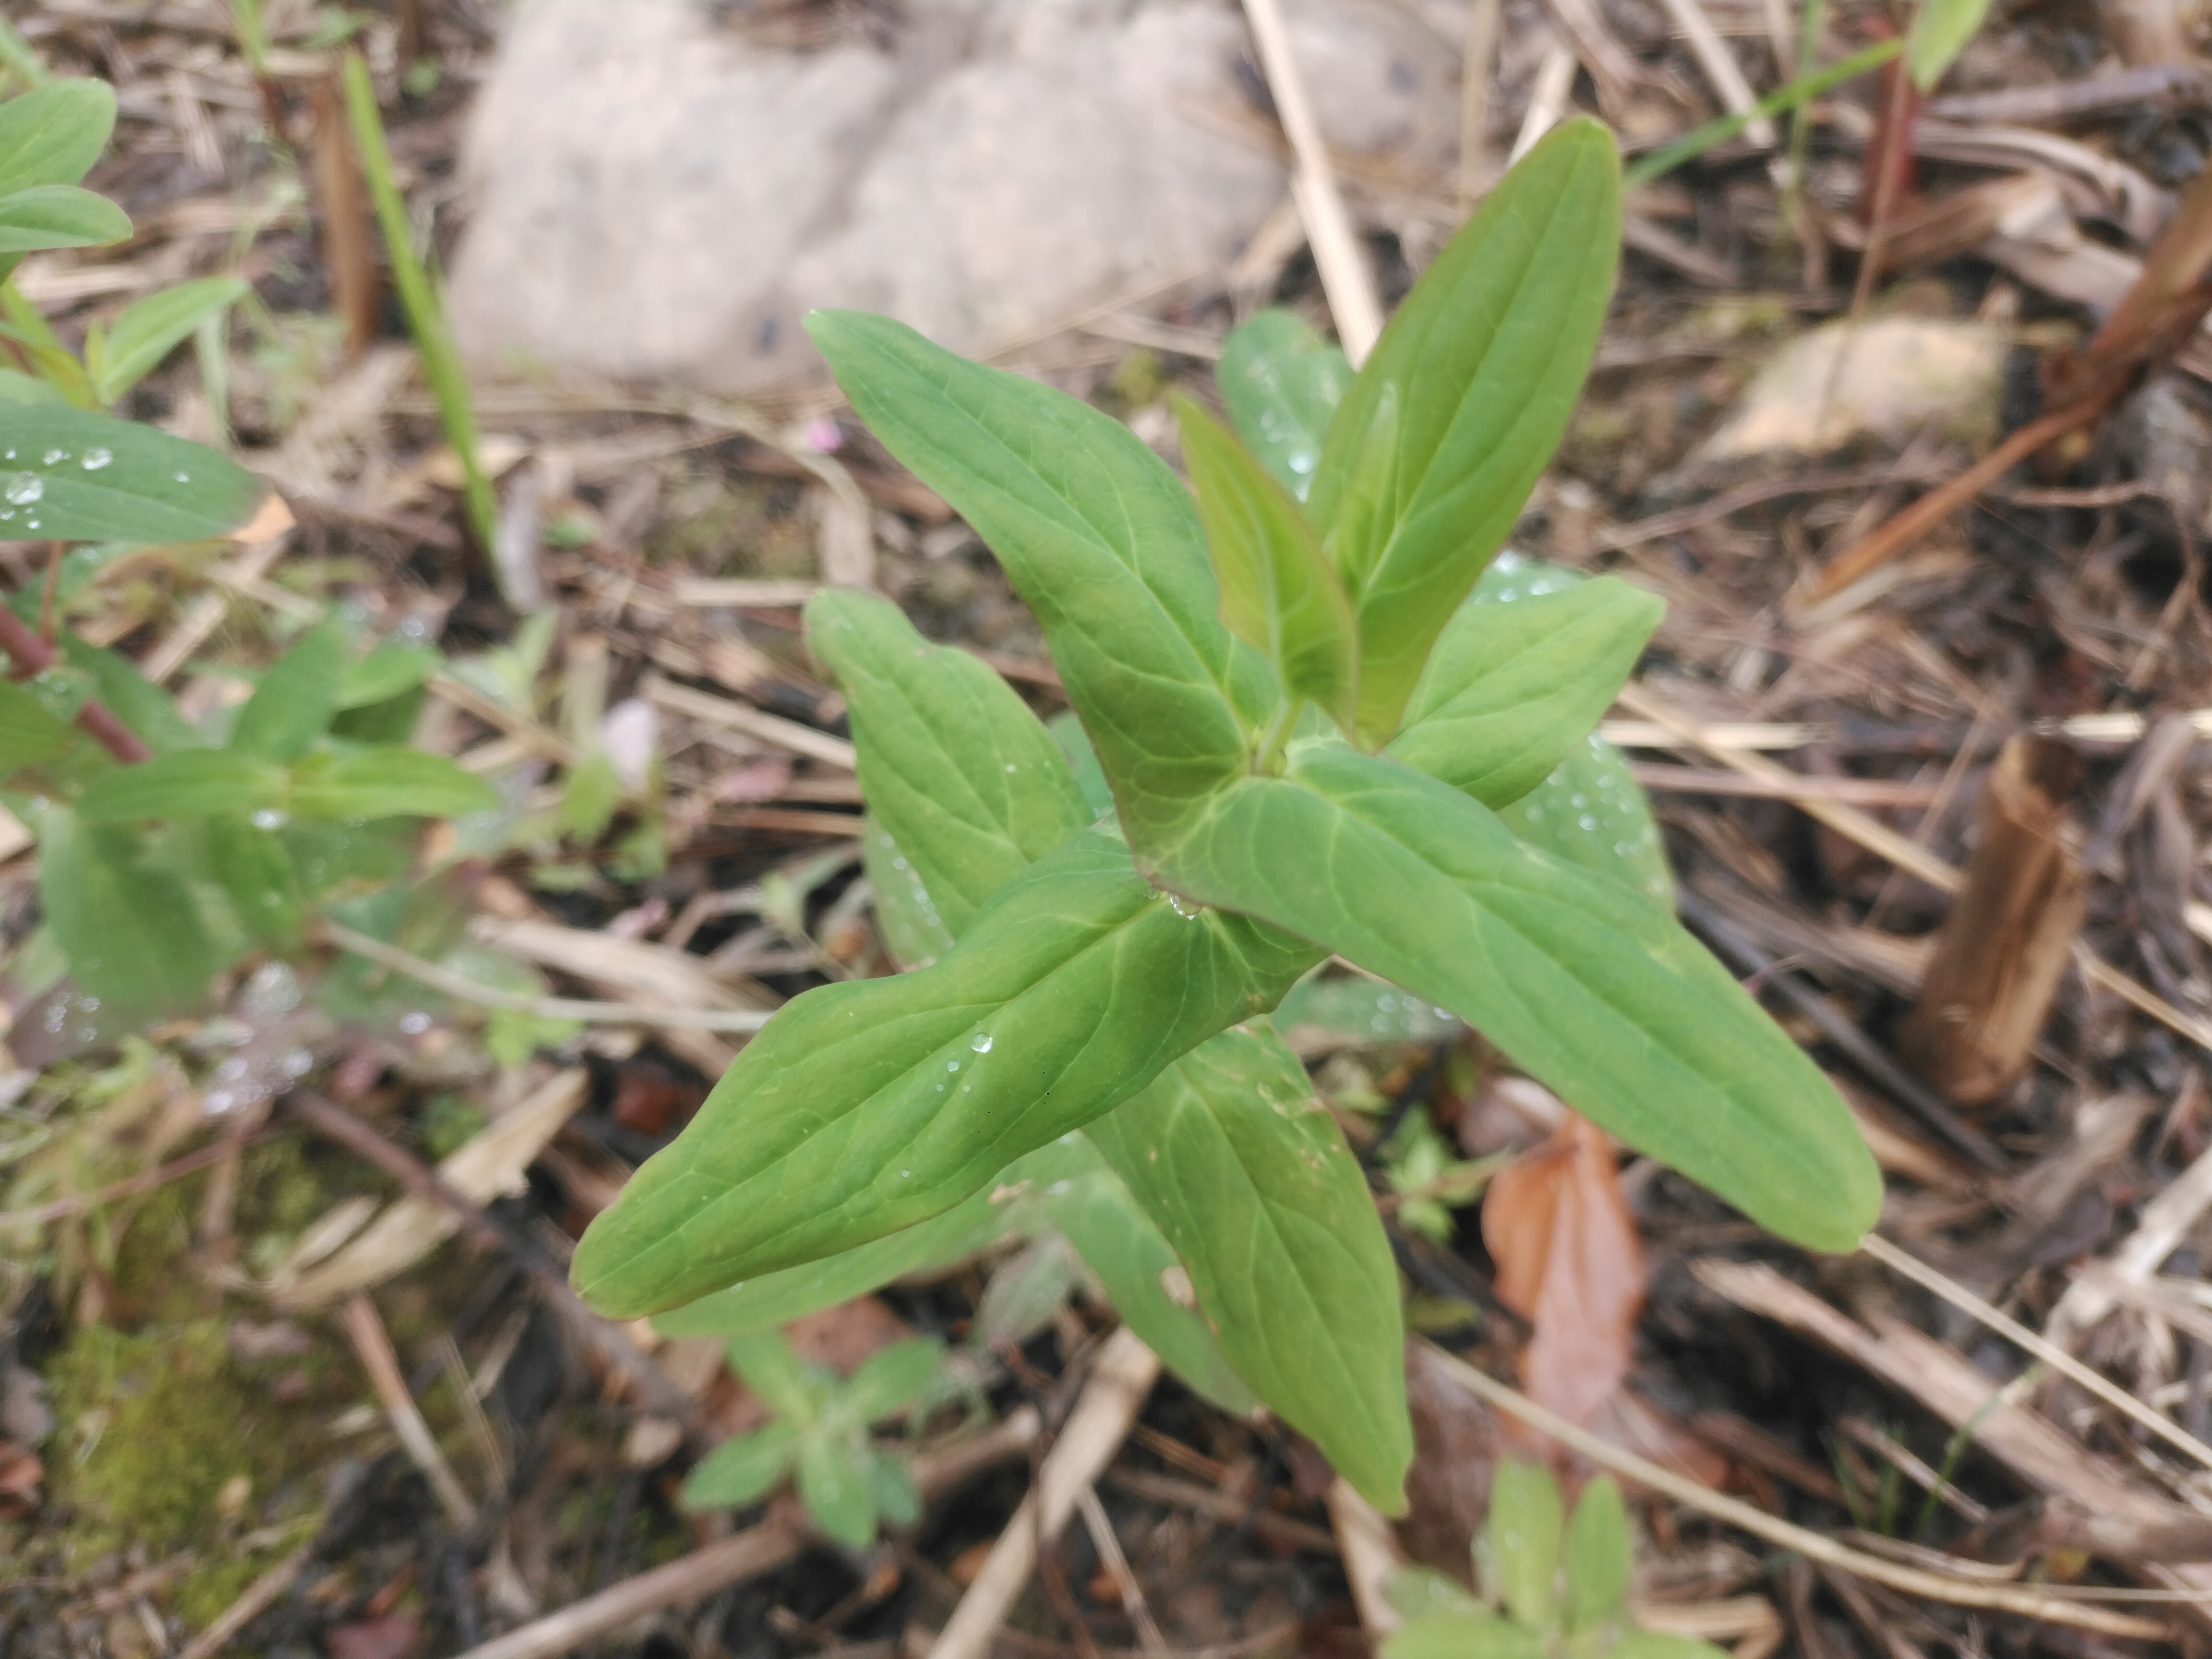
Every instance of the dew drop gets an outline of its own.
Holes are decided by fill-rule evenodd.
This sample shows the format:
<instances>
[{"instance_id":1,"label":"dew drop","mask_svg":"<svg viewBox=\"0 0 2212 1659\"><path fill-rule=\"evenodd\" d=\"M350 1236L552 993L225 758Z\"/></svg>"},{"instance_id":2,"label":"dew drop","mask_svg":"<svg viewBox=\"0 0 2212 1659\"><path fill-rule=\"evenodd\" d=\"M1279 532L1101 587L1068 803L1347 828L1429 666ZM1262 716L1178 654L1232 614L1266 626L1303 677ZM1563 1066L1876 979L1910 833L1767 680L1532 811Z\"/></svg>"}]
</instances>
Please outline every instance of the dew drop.
<instances>
[{"instance_id":1,"label":"dew drop","mask_svg":"<svg viewBox=\"0 0 2212 1659\"><path fill-rule=\"evenodd\" d=\"M1171 893L1167 896L1171 908L1176 915L1187 920L1195 920L1202 914L1203 907L1188 905L1177 896Z\"/></svg>"},{"instance_id":2,"label":"dew drop","mask_svg":"<svg viewBox=\"0 0 2212 1659\"><path fill-rule=\"evenodd\" d=\"M990 1052L994 1045L994 1038L989 1033L977 1033L971 1041L971 1048L979 1054Z\"/></svg>"},{"instance_id":3,"label":"dew drop","mask_svg":"<svg viewBox=\"0 0 2212 1659\"><path fill-rule=\"evenodd\" d=\"M959 1068L960 1062L957 1060L948 1062L946 1069L950 1073L957 1073Z\"/></svg>"},{"instance_id":4,"label":"dew drop","mask_svg":"<svg viewBox=\"0 0 2212 1659\"><path fill-rule=\"evenodd\" d=\"M1595 832L1598 828L1598 820L1594 815L1583 814L1577 821L1580 828L1585 831Z\"/></svg>"},{"instance_id":5,"label":"dew drop","mask_svg":"<svg viewBox=\"0 0 2212 1659\"><path fill-rule=\"evenodd\" d=\"M281 810L271 808L257 810L252 816L251 821L256 828L267 831L272 831L284 826L289 821L287 814Z\"/></svg>"},{"instance_id":6,"label":"dew drop","mask_svg":"<svg viewBox=\"0 0 2212 1659\"><path fill-rule=\"evenodd\" d=\"M31 473L18 473L9 480L3 493L9 502L17 505L25 505L37 501L42 498L45 487L43 480Z\"/></svg>"},{"instance_id":7,"label":"dew drop","mask_svg":"<svg viewBox=\"0 0 2212 1659\"><path fill-rule=\"evenodd\" d=\"M64 450L55 448L45 452L43 458L44 465L52 466L70 459L69 453Z\"/></svg>"},{"instance_id":8,"label":"dew drop","mask_svg":"<svg viewBox=\"0 0 2212 1659\"><path fill-rule=\"evenodd\" d=\"M402 1015L398 1022L400 1031L408 1035L419 1035L428 1030L432 1023L431 1015L421 1011L410 1011Z\"/></svg>"},{"instance_id":9,"label":"dew drop","mask_svg":"<svg viewBox=\"0 0 2212 1659\"><path fill-rule=\"evenodd\" d=\"M112 452L106 448L95 447L88 450L81 464L84 471L95 471L103 469L112 463Z\"/></svg>"},{"instance_id":10,"label":"dew drop","mask_svg":"<svg viewBox=\"0 0 2212 1659\"><path fill-rule=\"evenodd\" d=\"M191 481L189 474L180 471L173 475L173 481L181 483L189 483Z\"/></svg>"}]
</instances>

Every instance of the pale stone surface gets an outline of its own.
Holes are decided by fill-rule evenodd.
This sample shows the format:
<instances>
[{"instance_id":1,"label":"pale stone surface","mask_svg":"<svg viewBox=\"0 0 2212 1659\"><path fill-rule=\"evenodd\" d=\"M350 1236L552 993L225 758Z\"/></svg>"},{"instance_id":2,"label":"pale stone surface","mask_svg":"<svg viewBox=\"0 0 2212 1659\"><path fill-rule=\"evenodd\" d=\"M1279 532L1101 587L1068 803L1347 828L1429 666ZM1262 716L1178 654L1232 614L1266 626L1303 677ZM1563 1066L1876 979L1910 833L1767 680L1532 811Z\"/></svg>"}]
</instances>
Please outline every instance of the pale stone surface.
<instances>
[{"instance_id":1,"label":"pale stone surface","mask_svg":"<svg viewBox=\"0 0 2212 1659\"><path fill-rule=\"evenodd\" d=\"M1734 411L1699 451L1699 459L1715 463L1781 452L1820 454L1869 436L1899 448L1933 425L1942 435L1980 447L1994 439L2008 342L2002 331L1978 322L1896 316L1822 325L1787 342L1761 367Z\"/></svg>"},{"instance_id":2,"label":"pale stone surface","mask_svg":"<svg viewBox=\"0 0 2212 1659\"><path fill-rule=\"evenodd\" d=\"M814 305L889 311L955 349L976 352L1053 326L1100 302L1224 267L1285 193L1284 171L1267 147L1241 16L1230 0L908 0L889 40L842 40L809 50L766 44L701 0L521 0L474 113L465 155L471 210L449 295L465 349L480 363L751 392L805 374L815 362L798 321ZM1382 0L1293 0L1292 28L1322 123L1336 145L1381 157L1432 159L1454 143L1455 64L1437 37Z\"/></svg>"}]
</instances>

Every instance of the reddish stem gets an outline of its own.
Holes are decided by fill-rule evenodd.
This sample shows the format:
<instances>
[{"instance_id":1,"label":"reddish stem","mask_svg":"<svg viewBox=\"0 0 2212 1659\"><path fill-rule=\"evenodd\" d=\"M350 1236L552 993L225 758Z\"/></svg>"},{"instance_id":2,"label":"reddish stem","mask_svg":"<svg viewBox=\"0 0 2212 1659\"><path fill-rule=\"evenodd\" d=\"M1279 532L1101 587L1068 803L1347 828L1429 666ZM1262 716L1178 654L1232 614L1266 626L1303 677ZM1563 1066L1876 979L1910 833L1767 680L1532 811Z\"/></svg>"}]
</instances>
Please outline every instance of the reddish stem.
<instances>
[{"instance_id":1,"label":"reddish stem","mask_svg":"<svg viewBox=\"0 0 2212 1659\"><path fill-rule=\"evenodd\" d=\"M30 678L52 665L56 652L6 605L0 605L0 651L4 651L10 661L9 678L18 681ZM144 744L116 715L96 700L88 700L76 714L76 724L121 762L135 764L152 757Z\"/></svg>"}]
</instances>

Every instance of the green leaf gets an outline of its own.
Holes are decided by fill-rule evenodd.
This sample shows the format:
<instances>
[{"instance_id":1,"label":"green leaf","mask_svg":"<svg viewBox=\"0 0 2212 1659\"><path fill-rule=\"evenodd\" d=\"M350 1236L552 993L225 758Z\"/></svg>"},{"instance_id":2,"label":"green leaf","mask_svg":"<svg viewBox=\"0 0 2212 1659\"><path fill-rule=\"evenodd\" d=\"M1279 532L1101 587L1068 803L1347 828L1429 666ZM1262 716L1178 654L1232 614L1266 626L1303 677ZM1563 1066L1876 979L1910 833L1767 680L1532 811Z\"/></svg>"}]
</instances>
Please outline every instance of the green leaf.
<instances>
[{"instance_id":1,"label":"green leaf","mask_svg":"<svg viewBox=\"0 0 2212 1659\"><path fill-rule=\"evenodd\" d=\"M956 938L998 888L1087 825L1092 819L1058 744L1000 675L969 653L925 641L896 605L878 597L850 590L826 590L815 597L805 611L809 650L834 672L847 696L861 787L871 816L913 864L946 929Z\"/></svg>"},{"instance_id":2,"label":"green leaf","mask_svg":"<svg viewBox=\"0 0 2212 1659\"><path fill-rule=\"evenodd\" d=\"M101 775L88 789L77 806L80 817L88 823L154 820L187 820L221 815L250 815L258 811L282 808L289 780L284 768L234 751L194 749L157 757L143 763L118 767Z\"/></svg>"},{"instance_id":3,"label":"green leaf","mask_svg":"<svg viewBox=\"0 0 2212 1659\"><path fill-rule=\"evenodd\" d=\"M69 667L89 675L94 683L94 694L156 757L201 746L201 741L179 714L173 698L160 687L149 681L129 659L64 632L59 641Z\"/></svg>"},{"instance_id":4,"label":"green leaf","mask_svg":"<svg viewBox=\"0 0 2212 1659\"><path fill-rule=\"evenodd\" d=\"M1978 31L1989 9L1990 0L1923 0L1910 29L1905 50L1905 65L1917 88L1923 94L1932 89Z\"/></svg>"},{"instance_id":5,"label":"green leaf","mask_svg":"<svg viewBox=\"0 0 2212 1659\"><path fill-rule=\"evenodd\" d=\"M780 1419L751 1431L732 1437L714 1447L694 1468L682 1488L680 1505L689 1511L740 1508L758 1501L783 1480L795 1458L799 1430L792 1421Z\"/></svg>"},{"instance_id":6,"label":"green leaf","mask_svg":"<svg viewBox=\"0 0 2212 1659\"><path fill-rule=\"evenodd\" d=\"M0 198L0 255L20 254L34 251L106 245L128 239L132 233L131 222L121 209L103 197L73 185L37 185Z\"/></svg>"},{"instance_id":7,"label":"green leaf","mask_svg":"<svg viewBox=\"0 0 2212 1659\"><path fill-rule=\"evenodd\" d=\"M975 1255L1011 1235L1041 1223L1034 1195L1040 1187L1097 1168L1097 1158L1088 1142L1072 1133L1010 1164L970 1198L943 1214L858 1246L786 1269L759 1275L654 1317L654 1326L664 1336L733 1335L784 1325L911 1274L925 1273Z\"/></svg>"},{"instance_id":8,"label":"green leaf","mask_svg":"<svg viewBox=\"0 0 2212 1659\"><path fill-rule=\"evenodd\" d=\"M1266 663L1218 623L1217 592L1194 501L1175 474L1121 424L1048 386L960 359L890 319L845 312L814 313L808 329L876 435L983 535L1047 630L1058 669L1112 783L1123 823L1137 836L1172 823L1189 803L1247 769L1249 732L1264 720L1274 700Z\"/></svg>"},{"instance_id":9,"label":"green leaf","mask_svg":"<svg viewBox=\"0 0 2212 1659\"><path fill-rule=\"evenodd\" d=\"M1403 1475L1411 1458L1396 1267L1362 1172L1295 1057L1273 1035L1244 1028L1212 1038L1090 1128L1091 1139L1174 1245L1231 1364L1284 1420L1314 1440L1340 1474L1381 1508L1401 1509Z\"/></svg>"},{"instance_id":10,"label":"green leaf","mask_svg":"<svg viewBox=\"0 0 2212 1659\"><path fill-rule=\"evenodd\" d=\"M872 1446L869 1449L866 1475L868 1494L872 1505L883 1519L896 1526L909 1526L920 1515L920 1495L912 1474L902 1457Z\"/></svg>"},{"instance_id":11,"label":"green leaf","mask_svg":"<svg viewBox=\"0 0 2212 1659\"><path fill-rule=\"evenodd\" d=\"M1184 897L1233 908L1296 933L1460 1016L1565 1100L1624 1140L1702 1184L1779 1236L1817 1249L1849 1250L1877 1218L1882 1184L1862 1137L1832 1085L1717 963L1659 908L1623 884L1592 878L1518 841L1479 803L1410 769L1330 743L1293 747L1285 779L1248 778L1218 798L1180 842L1151 850L1154 865Z\"/></svg>"},{"instance_id":12,"label":"green leaf","mask_svg":"<svg viewBox=\"0 0 2212 1659\"><path fill-rule=\"evenodd\" d=\"M97 161L112 132L116 113L115 92L105 82L82 78L53 81L0 105L0 198L34 186L77 184Z\"/></svg>"},{"instance_id":13,"label":"green leaf","mask_svg":"<svg viewBox=\"0 0 2212 1659\"><path fill-rule=\"evenodd\" d=\"M874 1540L878 1519L870 1488L872 1448L817 1434L803 1438L798 1457L798 1491L811 1516L825 1535L852 1548L864 1547Z\"/></svg>"},{"instance_id":14,"label":"green leaf","mask_svg":"<svg viewBox=\"0 0 2212 1659\"><path fill-rule=\"evenodd\" d=\"M1334 411L1355 378L1342 349L1324 340L1302 317L1287 310L1270 307L1229 333L1217 369L1217 382L1232 424L1243 442L1285 489L1302 501L1308 493Z\"/></svg>"},{"instance_id":15,"label":"green leaf","mask_svg":"<svg viewBox=\"0 0 2212 1659\"><path fill-rule=\"evenodd\" d=\"M1135 873L1117 834L1095 827L1031 867L982 909L958 945L933 966L905 975L823 987L793 1000L750 1042L678 1142L644 1165L580 1243L572 1270L578 1288L600 1310L624 1318L672 1306L746 1278L846 1249L951 1208L1018 1156L1098 1116L1206 1036L1272 1006L1313 956L1235 916L1185 915Z\"/></svg>"},{"instance_id":16,"label":"green leaf","mask_svg":"<svg viewBox=\"0 0 2212 1659\"><path fill-rule=\"evenodd\" d=\"M82 410L0 405L0 537L172 544L228 535L250 520L265 493L260 481L222 456L153 428Z\"/></svg>"},{"instance_id":17,"label":"green leaf","mask_svg":"<svg viewBox=\"0 0 2212 1659\"><path fill-rule=\"evenodd\" d=\"M1594 121L1577 118L1558 127L1508 174L1433 263L1389 323L1333 421L1308 503L1358 613L1361 638L1360 728L1370 743L1391 737L1433 642L1511 526L1563 434L1593 356L1613 283L1620 245L1620 173L1611 135ZM1342 508L1365 491L1381 510L1339 520Z\"/></svg>"},{"instance_id":18,"label":"green leaf","mask_svg":"<svg viewBox=\"0 0 2212 1659\"><path fill-rule=\"evenodd\" d=\"M58 388L44 380L38 379L13 369L0 369L0 404L44 407L67 407L68 400Z\"/></svg>"},{"instance_id":19,"label":"green leaf","mask_svg":"<svg viewBox=\"0 0 2212 1659\"><path fill-rule=\"evenodd\" d=\"M866 1359L846 1382L838 1404L862 1424L872 1423L903 1410L929 1385L945 1364L945 1346L938 1338L921 1336L888 1345Z\"/></svg>"},{"instance_id":20,"label":"green leaf","mask_svg":"<svg viewBox=\"0 0 2212 1659\"><path fill-rule=\"evenodd\" d=\"M866 817L861 837L863 867L872 895L878 922L890 955L902 969L928 965L951 948L953 940L919 871L875 817Z\"/></svg>"},{"instance_id":21,"label":"green leaf","mask_svg":"<svg viewBox=\"0 0 2212 1659\"><path fill-rule=\"evenodd\" d=\"M115 403L209 319L218 314L248 292L248 284L235 277L216 277L187 282L149 295L130 306L106 331L96 362L90 363L96 395L105 405Z\"/></svg>"},{"instance_id":22,"label":"green leaf","mask_svg":"<svg viewBox=\"0 0 2212 1659\"><path fill-rule=\"evenodd\" d=\"M817 1413L816 1393L789 1341L778 1331L768 1330L731 1338L726 1346L727 1359L750 1390L780 1418L801 1425L813 1422Z\"/></svg>"},{"instance_id":23,"label":"green leaf","mask_svg":"<svg viewBox=\"0 0 2212 1659\"><path fill-rule=\"evenodd\" d=\"M290 763L301 759L326 732L337 710L347 653L345 635L335 623L326 622L310 629L266 671L252 696L239 711L228 745L232 750L272 762Z\"/></svg>"},{"instance_id":24,"label":"green leaf","mask_svg":"<svg viewBox=\"0 0 2212 1659\"><path fill-rule=\"evenodd\" d=\"M1432 1568L1416 1566L1398 1569L1386 1578L1382 1587L1385 1601L1405 1620L1411 1620L1440 1614L1482 1620L1493 1616L1489 1608L1457 1581Z\"/></svg>"},{"instance_id":25,"label":"green leaf","mask_svg":"<svg viewBox=\"0 0 2212 1659\"><path fill-rule=\"evenodd\" d=\"M381 747L345 754L309 756L294 769L289 809L301 817L331 819L408 817L451 817L497 808L501 799L490 785L445 757L411 749Z\"/></svg>"},{"instance_id":26,"label":"green leaf","mask_svg":"<svg viewBox=\"0 0 2212 1659\"><path fill-rule=\"evenodd\" d=\"M1109 1299L1122 1319L1184 1383L1233 1416L1249 1415L1259 1399L1232 1367L1202 1316L1175 1291L1188 1276L1184 1263L1119 1176L1091 1154L1095 1167L1086 1175L1048 1185L1042 1202L1053 1222L1104 1287Z\"/></svg>"},{"instance_id":27,"label":"green leaf","mask_svg":"<svg viewBox=\"0 0 2212 1659\"><path fill-rule=\"evenodd\" d=\"M1540 785L1594 727L1614 699L1663 612L1661 601L1613 577L1585 580L1577 574L1522 561L1501 555L1448 624L1406 709L1404 727L1385 752L1496 809L1519 799Z\"/></svg>"},{"instance_id":28,"label":"green leaf","mask_svg":"<svg viewBox=\"0 0 2212 1659\"><path fill-rule=\"evenodd\" d=\"M1176 404L1183 448L1220 588L1220 617L1231 633L1264 653L1291 699L1312 701L1350 730L1357 721L1358 625L1349 600L1297 503L1220 424L1186 398Z\"/></svg>"},{"instance_id":29,"label":"green leaf","mask_svg":"<svg viewBox=\"0 0 2212 1659\"><path fill-rule=\"evenodd\" d=\"M1648 799L1618 750L1594 732L1576 746L1538 788L1499 811L1500 819L1522 842L1634 890L1671 910L1674 884L1662 840Z\"/></svg>"},{"instance_id":30,"label":"green leaf","mask_svg":"<svg viewBox=\"0 0 2212 1659\"><path fill-rule=\"evenodd\" d=\"M337 707L342 711L356 711L386 702L422 685L436 672L442 660L435 648L388 641L374 647L365 656L347 664L342 674Z\"/></svg>"},{"instance_id":31,"label":"green leaf","mask_svg":"<svg viewBox=\"0 0 2212 1659\"><path fill-rule=\"evenodd\" d=\"M1726 1659L1727 1650L1693 1638L1632 1629L1622 1632L1609 1651L1609 1659Z\"/></svg>"},{"instance_id":32,"label":"green leaf","mask_svg":"<svg viewBox=\"0 0 2212 1659\"><path fill-rule=\"evenodd\" d=\"M256 942L283 951L296 948L301 940L304 907L299 872L283 835L238 815L209 817L204 830L211 869L246 933Z\"/></svg>"},{"instance_id":33,"label":"green leaf","mask_svg":"<svg viewBox=\"0 0 2212 1659\"><path fill-rule=\"evenodd\" d=\"M76 730L49 710L33 693L17 683L0 681L0 777L63 755L74 744Z\"/></svg>"},{"instance_id":34,"label":"green leaf","mask_svg":"<svg viewBox=\"0 0 2212 1659\"><path fill-rule=\"evenodd\" d=\"M40 848L39 886L46 920L67 958L71 975L86 991L125 1011L149 1012L189 1006L203 996L220 960L185 882L149 854L139 835L118 827L82 823L68 810L51 805L34 816Z\"/></svg>"},{"instance_id":35,"label":"green leaf","mask_svg":"<svg viewBox=\"0 0 2212 1659\"><path fill-rule=\"evenodd\" d=\"M1551 1628L1555 1618L1556 1583L1561 1555L1565 1518L1559 1490L1550 1471L1540 1464L1509 1460L1499 1462L1493 1474L1489 1510L1479 1545L1485 1576L1515 1621L1540 1628Z\"/></svg>"},{"instance_id":36,"label":"green leaf","mask_svg":"<svg viewBox=\"0 0 2212 1659\"><path fill-rule=\"evenodd\" d=\"M1407 1621L1379 1644L1382 1659L1547 1659L1552 1646L1545 1632L1486 1613L1479 1614L1434 1614Z\"/></svg>"},{"instance_id":37,"label":"green leaf","mask_svg":"<svg viewBox=\"0 0 2212 1659\"><path fill-rule=\"evenodd\" d=\"M1598 1475L1583 1488L1565 1535L1566 1626L1572 1635L1620 1616L1626 1606L1632 1566L1632 1547L1626 1512L1620 1490L1609 1476Z\"/></svg>"},{"instance_id":38,"label":"green leaf","mask_svg":"<svg viewBox=\"0 0 2212 1659\"><path fill-rule=\"evenodd\" d=\"M1302 1032L1334 1036L1360 1046L1396 1043L1433 1043L1450 1039L1464 1030L1463 1023L1449 1012L1383 981L1363 975L1336 976L1321 973L1308 976L1285 996L1270 1022L1288 1037Z\"/></svg>"}]
</instances>

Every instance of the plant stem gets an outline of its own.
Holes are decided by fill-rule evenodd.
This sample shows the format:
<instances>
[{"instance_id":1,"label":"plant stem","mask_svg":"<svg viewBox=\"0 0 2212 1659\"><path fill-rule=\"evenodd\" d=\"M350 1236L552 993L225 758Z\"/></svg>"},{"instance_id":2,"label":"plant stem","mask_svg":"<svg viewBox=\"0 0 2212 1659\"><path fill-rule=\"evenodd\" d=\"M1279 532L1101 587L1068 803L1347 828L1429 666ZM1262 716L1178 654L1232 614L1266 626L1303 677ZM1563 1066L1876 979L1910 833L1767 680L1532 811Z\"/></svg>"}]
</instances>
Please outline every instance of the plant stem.
<instances>
[{"instance_id":1,"label":"plant stem","mask_svg":"<svg viewBox=\"0 0 2212 1659\"><path fill-rule=\"evenodd\" d=\"M1254 762L1255 774L1272 775L1279 774L1284 748L1305 706L1306 699L1294 698L1280 706L1264 732Z\"/></svg>"},{"instance_id":2,"label":"plant stem","mask_svg":"<svg viewBox=\"0 0 2212 1659\"><path fill-rule=\"evenodd\" d=\"M499 507L479 454L477 424L465 375L442 306L429 273L415 250L405 204L400 193L367 64L357 51L344 58L343 75L347 112L365 178L387 246L393 279L440 412L441 424L463 471L465 513L473 538L511 604L493 555Z\"/></svg>"},{"instance_id":3,"label":"plant stem","mask_svg":"<svg viewBox=\"0 0 2212 1659\"><path fill-rule=\"evenodd\" d=\"M10 661L8 678L19 681L30 678L52 665L56 652L6 605L0 605L0 651L4 651ZM117 760L131 764L152 758L147 746L116 715L96 700L88 700L78 711L76 724L101 744Z\"/></svg>"}]
</instances>

